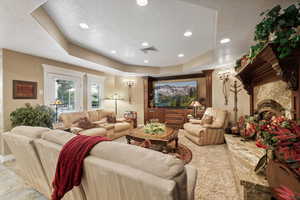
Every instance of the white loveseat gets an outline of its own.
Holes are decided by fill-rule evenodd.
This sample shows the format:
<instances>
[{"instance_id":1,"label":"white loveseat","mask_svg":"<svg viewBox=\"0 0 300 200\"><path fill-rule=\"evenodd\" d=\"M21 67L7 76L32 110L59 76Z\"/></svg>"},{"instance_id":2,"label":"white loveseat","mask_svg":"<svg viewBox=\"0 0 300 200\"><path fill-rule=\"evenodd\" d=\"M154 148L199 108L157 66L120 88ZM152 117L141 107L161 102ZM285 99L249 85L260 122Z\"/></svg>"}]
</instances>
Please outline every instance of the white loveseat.
<instances>
[{"instance_id":1,"label":"white loveseat","mask_svg":"<svg viewBox=\"0 0 300 200\"><path fill-rule=\"evenodd\" d=\"M102 142L95 146L88 157L84 160L84 174L82 178L82 184L71 191L62 199L67 200L95 200L97 199L106 200L190 200L194 199L194 190L196 182L197 173L196 169L169 155L140 147L123 143L113 142ZM67 132L37 127L17 127L4 134L4 138L15 157L24 179L34 188L49 198L52 190L51 185L54 174L59 153L63 145L68 141L75 136Z\"/></svg>"}]
</instances>

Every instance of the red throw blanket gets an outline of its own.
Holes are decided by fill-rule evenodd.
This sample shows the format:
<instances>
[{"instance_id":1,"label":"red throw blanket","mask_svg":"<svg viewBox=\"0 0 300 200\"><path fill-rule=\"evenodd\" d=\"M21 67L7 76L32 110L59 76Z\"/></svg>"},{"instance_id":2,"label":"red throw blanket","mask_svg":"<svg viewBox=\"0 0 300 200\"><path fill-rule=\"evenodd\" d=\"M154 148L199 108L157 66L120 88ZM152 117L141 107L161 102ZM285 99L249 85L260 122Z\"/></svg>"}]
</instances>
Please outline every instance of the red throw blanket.
<instances>
[{"instance_id":1,"label":"red throw blanket","mask_svg":"<svg viewBox=\"0 0 300 200\"><path fill-rule=\"evenodd\" d=\"M93 147L98 143L104 141L110 141L110 139L104 137L96 136L92 136L78 135L70 140L69 142L64 145L60 153L56 169L56 172L54 180L52 184L54 189L52 196L52 200L58 200L62 199L64 195L74 187L80 185L83 169L83 163L84 159L88 154Z\"/></svg>"}]
</instances>

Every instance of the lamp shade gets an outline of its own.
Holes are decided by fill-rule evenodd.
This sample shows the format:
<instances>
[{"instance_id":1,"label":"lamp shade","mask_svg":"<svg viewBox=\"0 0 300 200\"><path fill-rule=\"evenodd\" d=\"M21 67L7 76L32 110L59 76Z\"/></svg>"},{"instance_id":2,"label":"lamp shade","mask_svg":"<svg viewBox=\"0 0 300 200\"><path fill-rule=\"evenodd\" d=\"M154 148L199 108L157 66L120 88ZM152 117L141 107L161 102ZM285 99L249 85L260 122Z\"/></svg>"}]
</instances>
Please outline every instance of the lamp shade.
<instances>
[{"instance_id":1,"label":"lamp shade","mask_svg":"<svg viewBox=\"0 0 300 200\"><path fill-rule=\"evenodd\" d=\"M62 105L63 104L58 98L56 101L55 99L54 105Z\"/></svg>"},{"instance_id":2,"label":"lamp shade","mask_svg":"<svg viewBox=\"0 0 300 200\"><path fill-rule=\"evenodd\" d=\"M198 107L202 105L197 101L191 101L193 102L189 105L193 107Z\"/></svg>"}]
</instances>

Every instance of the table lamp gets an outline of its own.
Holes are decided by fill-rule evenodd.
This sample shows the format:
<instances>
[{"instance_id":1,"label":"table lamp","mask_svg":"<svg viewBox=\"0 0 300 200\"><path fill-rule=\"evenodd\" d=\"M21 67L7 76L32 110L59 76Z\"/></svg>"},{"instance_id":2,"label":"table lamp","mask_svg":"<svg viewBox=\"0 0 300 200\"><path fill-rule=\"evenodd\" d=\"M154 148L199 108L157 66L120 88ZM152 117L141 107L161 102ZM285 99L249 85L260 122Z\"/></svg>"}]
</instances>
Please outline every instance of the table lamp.
<instances>
[{"instance_id":1,"label":"table lamp","mask_svg":"<svg viewBox=\"0 0 300 200\"><path fill-rule=\"evenodd\" d=\"M50 105L56 106L55 107L55 119L57 123L58 120L58 110L59 106L63 105L63 103L58 99L56 99L54 103Z\"/></svg>"},{"instance_id":2,"label":"table lamp","mask_svg":"<svg viewBox=\"0 0 300 200\"><path fill-rule=\"evenodd\" d=\"M192 107L193 107L193 114L195 118L197 115L197 108L201 106L203 106L197 101L191 101L193 102L189 105Z\"/></svg>"}]
</instances>

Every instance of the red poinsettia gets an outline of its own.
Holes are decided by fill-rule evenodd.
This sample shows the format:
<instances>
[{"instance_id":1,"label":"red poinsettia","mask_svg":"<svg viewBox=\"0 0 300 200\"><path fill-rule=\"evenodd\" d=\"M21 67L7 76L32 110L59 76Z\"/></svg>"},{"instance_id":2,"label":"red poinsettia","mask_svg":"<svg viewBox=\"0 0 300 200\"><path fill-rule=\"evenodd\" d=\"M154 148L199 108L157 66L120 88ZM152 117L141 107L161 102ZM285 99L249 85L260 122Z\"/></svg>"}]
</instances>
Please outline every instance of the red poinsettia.
<instances>
[{"instance_id":1,"label":"red poinsettia","mask_svg":"<svg viewBox=\"0 0 300 200\"><path fill-rule=\"evenodd\" d=\"M259 148L270 149L274 150L276 156L280 161L285 163L288 165L294 165L290 168L300 175L300 126L294 121L281 116L282 117L274 117L268 121L261 121L258 127L258 133L259 131L258 138L256 144Z\"/></svg>"},{"instance_id":2,"label":"red poinsettia","mask_svg":"<svg viewBox=\"0 0 300 200\"><path fill-rule=\"evenodd\" d=\"M281 187L277 188L274 190L277 198L279 200L299 200L300 198L300 194L296 194L291 190L288 188L284 186L279 186Z\"/></svg>"},{"instance_id":3,"label":"red poinsettia","mask_svg":"<svg viewBox=\"0 0 300 200\"><path fill-rule=\"evenodd\" d=\"M266 149L269 147L266 145L262 144L261 140L257 140L256 142L256 146L260 148Z\"/></svg>"}]
</instances>

